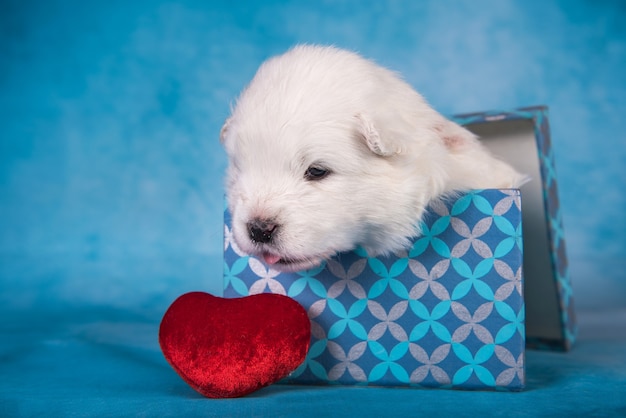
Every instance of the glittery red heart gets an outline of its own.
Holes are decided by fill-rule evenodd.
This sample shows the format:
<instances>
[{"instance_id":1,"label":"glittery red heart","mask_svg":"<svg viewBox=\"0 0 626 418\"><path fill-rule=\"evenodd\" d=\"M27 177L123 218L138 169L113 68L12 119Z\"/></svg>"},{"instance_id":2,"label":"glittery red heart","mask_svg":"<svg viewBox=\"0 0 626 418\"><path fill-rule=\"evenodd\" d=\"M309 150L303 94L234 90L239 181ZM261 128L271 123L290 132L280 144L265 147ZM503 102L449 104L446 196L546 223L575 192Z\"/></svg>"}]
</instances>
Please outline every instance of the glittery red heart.
<instances>
[{"instance_id":1,"label":"glittery red heart","mask_svg":"<svg viewBox=\"0 0 626 418\"><path fill-rule=\"evenodd\" d=\"M261 294L233 299L220 298L201 292L191 292L181 296L169 307L162 320L159 332L159 342L164 356L177 373L194 389L207 397L222 398L243 396L282 379L297 368L305 359L310 343L310 322L304 308L291 298L276 294Z\"/></svg>"}]
</instances>

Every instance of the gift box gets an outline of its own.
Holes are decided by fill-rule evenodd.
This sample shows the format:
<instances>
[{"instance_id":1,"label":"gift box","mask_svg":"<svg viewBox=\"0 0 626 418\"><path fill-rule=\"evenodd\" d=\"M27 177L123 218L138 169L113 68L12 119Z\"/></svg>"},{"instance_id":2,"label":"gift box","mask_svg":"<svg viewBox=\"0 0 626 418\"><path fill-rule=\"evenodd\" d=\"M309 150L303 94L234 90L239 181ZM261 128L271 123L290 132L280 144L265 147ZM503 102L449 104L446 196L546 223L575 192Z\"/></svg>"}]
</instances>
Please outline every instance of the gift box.
<instances>
[{"instance_id":1,"label":"gift box","mask_svg":"<svg viewBox=\"0 0 626 418\"><path fill-rule=\"evenodd\" d=\"M294 273L279 273L253 257L242 254L231 239L229 213L225 213L225 297L237 297L264 292L286 294L301 303L308 312L312 326L312 340L307 359L286 381L294 383L440 387L449 388L518 390L524 387L525 318L523 292L521 202L519 190L482 190L468 193L451 199L432 202L422 225L423 235L415 239L409 250L386 257L371 257L362 249L337 255L315 269Z\"/></svg>"},{"instance_id":2,"label":"gift box","mask_svg":"<svg viewBox=\"0 0 626 418\"><path fill-rule=\"evenodd\" d=\"M536 106L504 112L488 112L460 115L451 118L479 136L480 140L497 155L530 177L530 181L521 187L524 246L524 262L527 347L567 350L573 346L577 333L572 288L569 274L563 224L559 202L554 152L551 143L547 106Z\"/></svg>"}]
</instances>

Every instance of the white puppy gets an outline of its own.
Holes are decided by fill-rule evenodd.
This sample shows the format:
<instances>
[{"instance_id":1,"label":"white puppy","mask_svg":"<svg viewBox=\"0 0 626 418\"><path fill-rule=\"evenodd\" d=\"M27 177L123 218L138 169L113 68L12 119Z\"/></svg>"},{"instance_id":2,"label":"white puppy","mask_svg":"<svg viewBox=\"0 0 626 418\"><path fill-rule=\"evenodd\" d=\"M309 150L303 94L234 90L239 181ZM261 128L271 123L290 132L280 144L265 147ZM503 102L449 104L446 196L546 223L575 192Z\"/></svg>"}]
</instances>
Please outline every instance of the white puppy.
<instances>
[{"instance_id":1,"label":"white puppy","mask_svg":"<svg viewBox=\"0 0 626 418\"><path fill-rule=\"evenodd\" d=\"M405 248L419 232L419 223L429 202L447 193L476 188L515 188L525 179L510 166L492 156L469 131L446 119L430 107L421 96L397 75L354 53L332 47L309 46L301 45L263 63L249 85L241 94L222 130L221 137L229 158L227 181L227 199L232 218L232 232L236 243L245 252L257 256L277 270L294 271L311 268L337 253L363 246L370 255L381 255Z\"/></svg>"}]
</instances>

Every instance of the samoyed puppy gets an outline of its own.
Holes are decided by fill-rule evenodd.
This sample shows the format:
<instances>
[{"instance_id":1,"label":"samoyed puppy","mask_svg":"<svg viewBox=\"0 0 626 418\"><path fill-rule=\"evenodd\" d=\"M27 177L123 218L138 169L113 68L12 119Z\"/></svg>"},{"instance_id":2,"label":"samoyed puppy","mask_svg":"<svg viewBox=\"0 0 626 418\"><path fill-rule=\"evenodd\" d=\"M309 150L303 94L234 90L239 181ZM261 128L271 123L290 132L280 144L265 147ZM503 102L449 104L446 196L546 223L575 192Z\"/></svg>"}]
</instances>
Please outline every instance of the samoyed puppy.
<instances>
[{"instance_id":1,"label":"samoyed puppy","mask_svg":"<svg viewBox=\"0 0 626 418\"><path fill-rule=\"evenodd\" d=\"M428 105L424 98L396 74L352 52L328 46L300 45L263 63L250 83L242 92L221 131L221 139L229 159L227 174L227 201L232 217L232 236L242 251L262 259L266 264L279 271L298 271L314 267L335 254L361 246L372 256L388 254L406 248L420 232L419 225L429 202L449 193L476 188L512 188L520 185L525 178L507 164L491 155L471 132L445 118Z\"/></svg>"}]
</instances>

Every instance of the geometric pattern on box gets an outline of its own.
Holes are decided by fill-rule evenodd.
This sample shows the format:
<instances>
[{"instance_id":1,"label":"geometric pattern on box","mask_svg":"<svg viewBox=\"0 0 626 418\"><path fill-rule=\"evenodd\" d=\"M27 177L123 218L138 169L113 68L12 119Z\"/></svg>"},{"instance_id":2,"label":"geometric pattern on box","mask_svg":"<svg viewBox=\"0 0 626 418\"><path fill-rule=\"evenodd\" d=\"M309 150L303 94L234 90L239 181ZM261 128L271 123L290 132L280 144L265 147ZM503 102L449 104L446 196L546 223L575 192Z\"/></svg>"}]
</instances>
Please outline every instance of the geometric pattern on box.
<instances>
[{"instance_id":1,"label":"geometric pattern on box","mask_svg":"<svg viewBox=\"0 0 626 418\"><path fill-rule=\"evenodd\" d=\"M577 337L578 330L575 312L572 286L569 271L562 215L559 197L555 163L555 158L551 140L548 112L547 106L532 106L505 112L499 111L483 112L457 115L450 118L456 122L465 126L477 123L511 120L530 120L533 124L539 162L544 201L545 214L548 228L547 232L550 248L550 256L553 268L552 277L556 284L560 315L562 338L557 341L528 336L527 341L528 346L535 348L546 348L567 350L571 349Z\"/></svg>"},{"instance_id":2,"label":"geometric pattern on box","mask_svg":"<svg viewBox=\"0 0 626 418\"><path fill-rule=\"evenodd\" d=\"M279 273L256 259L241 253L231 238L229 212L225 212L224 297L237 297L265 292L280 293L294 298L307 310L312 326L311 346L305 362L284 381L293 383L428 387L521 390L525 383L524 349L525 345L520 194L518 189L502 190L489 189L475 191L431 204L422 226L422 232L409 250L387 257L370 257L361 249L337 255L316 269L294 273Z\"/></svg>"}]
</instances>

